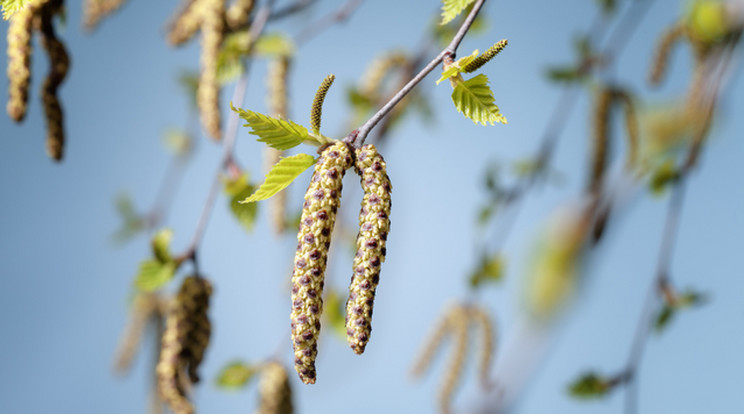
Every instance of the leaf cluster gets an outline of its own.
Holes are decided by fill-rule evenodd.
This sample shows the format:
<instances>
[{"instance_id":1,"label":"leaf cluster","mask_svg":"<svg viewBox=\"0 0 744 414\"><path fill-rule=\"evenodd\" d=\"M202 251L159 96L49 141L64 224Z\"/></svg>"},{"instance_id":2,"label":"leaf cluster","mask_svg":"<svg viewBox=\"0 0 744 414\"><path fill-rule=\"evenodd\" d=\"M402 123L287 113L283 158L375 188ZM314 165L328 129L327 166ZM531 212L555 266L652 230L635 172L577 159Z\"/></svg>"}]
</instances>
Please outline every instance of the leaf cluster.
<instances>
[{"instance_id":1,"label":"leaf cluster","mask_svg":"<svg viewBox=\"0 0 744 414\"><path fill-rule=\"evenodd\" d=\"M182 263L184 258L178 258L173 256L170 251L170 244L174 233L169 229L162 229L154 235L151 242L152 254L151 258L141 262L135 280L135 285L140 291L151 292L157 290L171 280Z\"/></svg>"}]
</instances>

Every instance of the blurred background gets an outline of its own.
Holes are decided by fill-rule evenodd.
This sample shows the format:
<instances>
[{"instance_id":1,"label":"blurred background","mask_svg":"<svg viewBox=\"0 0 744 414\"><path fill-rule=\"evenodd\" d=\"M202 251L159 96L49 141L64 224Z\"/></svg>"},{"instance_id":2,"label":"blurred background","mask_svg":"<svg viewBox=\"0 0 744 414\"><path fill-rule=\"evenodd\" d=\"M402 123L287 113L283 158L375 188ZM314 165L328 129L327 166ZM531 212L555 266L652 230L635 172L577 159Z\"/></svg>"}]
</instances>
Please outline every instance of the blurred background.
<instances>
[{"instance_id":1,"label":"blurred background","mask_svg":"<svg viewBox=\"0 0 744 414\"><path fill-rule=\"evenodd\" d=\"M289 369L296 413L436 412L439 386L448 358L441 355L420 382L408 375L418 351L447 304L473 300L492 313L497 330L496 382L506 384L528 377L510 409L516 413L623 413L625 389L618 387L602 398L586 400L570 396L569 385L588 370L612 376L623 369L656 268L670 191L651 192L646 178L622 179L623 127L619 111L613 124L613 174L624 194L601 243L584 262L571 304L546 321L531 321L524 298L546 229L557 213L581 204L586 178L597 80L618 82L636 95L640 113L683 100L692 76L691 48L681 45L671 54L667 78L657 89L645 82L659 36L691 7L684 1L618 1L617 11L603 20L598 1L488 1L482 11L484 23L459 46L460 57L508 38L509 46L483 68L508 125L477 126L453 109L448 82L436 85L437 69L418 86L431 113L412 110L394 127L380 147L393 185L392 227L376 299L371 343L359 357L325 324L320 338L316 385L303 385L294 374L289 333L289 280L296 242L292 230L278 237L270 228L268 202L261 202L254 228L249 233L232 217L228 197L220 193L199 250L199 266L215 287L210 313L214 331L193 397L198 413L252 412L258 403L255 381L239 390L225 390L215 385L221 369L235 359L253 363L277 356ZM125 193L139 212L151 208L173 156L162 142L171 128L200 129L180 76L198 69L199 41L174 50L165 41L165 25L180 3L131 0L90 34L81 29L81 1L67 1L66 26L59 31L72 57L69 77L60 90L68 140L64 162L56 165L44 153L45 123L37 94L49 65L36 38L29 113L20 126L0 115L0 333L0 400L6 413L147 413L156 338L147 335L129 373L119 376L111 369L120 336L126 325L138 264L151 256L147 231L122 242L113 237L123 224L114 202ZM679 312L661 333L650 332L638 373L639 412L733 412L744 406L743 278L739 277L744 200L737 177L742 175L744 119L739 116L744 88L735 65L721 93L714 123L699 164L690 177L668 275L679 290L690 288L707 295L706 304ZM336 139L347 135L353 111L348 94L375 58L391 50L417 54L439 16L440 2L365 1L344 21L327 27L297 47L289 77L289 118L306 126L314 91L328 73L337 75L323 109L323 132ZM576 39L606 23L609 33L633 3L646 3L649 9L631 21L634 25L612 67L575 89L577 101L557 139L546 180L527 191L516 214L508 211L484 223L477 220L490 198L485 179L495 167L507 182L519 180L519 165L534 159L567 83L547 77L550 68L569 67L577 61ZM161 226L173 229L172 251L182 252L190 242L221 157L220 146L199 133ZM343 5L342 1L318 0L298 14L269 24L267 30L294 36ZM469 412L494 398L480 390L476 380L477 360L470 358L454 401L454 412ZM252 64L243 108L266 113L267 59L257 58ZM240 127L235 156L255 182L261 182L263 145ZM353 253L344 243L332 248L326 287L346 295ZM473 292L469 282L487 250L503 257L503 272ZM352 173L346 177L342 217L353 232L361 195ZM310 176L307 172L288 188L289 210L297 213ZM227 83L222 92L223 116L227 119L233 86ZM165 290L172 292L191 268L187 263ZM529 362L522 366L510 359L521 346ZM537 344L522 344L526 323ZM0 82L0 96L7 96L7 82ZM297 150L314 154L315 148L303 146ZM436 57L438 45L424 59Z\"/></svg>"}]
</instances>

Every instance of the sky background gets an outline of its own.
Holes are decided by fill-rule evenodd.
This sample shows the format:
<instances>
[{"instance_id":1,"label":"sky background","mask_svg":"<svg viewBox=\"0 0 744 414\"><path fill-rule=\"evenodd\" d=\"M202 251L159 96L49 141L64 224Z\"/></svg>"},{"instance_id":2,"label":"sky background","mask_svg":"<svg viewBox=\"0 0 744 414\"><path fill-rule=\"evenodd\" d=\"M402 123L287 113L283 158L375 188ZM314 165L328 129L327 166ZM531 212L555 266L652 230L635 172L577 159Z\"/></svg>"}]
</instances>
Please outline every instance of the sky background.
<instances>
[{"instance_id":1,"label":"sky background","mask_svg":"<svg viewBox=\"0 0 744 414\"><path fill-rule=\"evenodd\" d=\"M142 210L151 205L170 157L160 141L164 130L188 124L189 107L177 79L182 70L197 68L198 42L173 51L164 41L164 26L179 3L132 0L90 36L81 31L81 1L67 2L67 27L61 34L73 59L69 76L61 89L68 141L64 162L58 166L45 156L43 112L37 95L48 66L43 50L36 43L29 114L21 126L0 115L0 356L0 400L6 413L145 413L154 339L148 339L128 376L114 376L111 367L119 336L127 321L127 304L138 262L150 256L148 239L143 235L120 247L111 240L120 223L113 204L116 195L126 191ZM375 307L372 339L363 357L357 356L327 328L322 331L318 360L318 384L305 386L290 371L297 413L434 412L444 358L438 358L427 377L415 383L408 375L415 354L445 305L465 298L469 273L478 261L476 213L486 198L482 180L487 164L529 158L536 150L561 89L544 78L546 66L572 62L574 36L587 31L597 11L594 1L489 1L483 9L489 28L461 43L461 57L507 37L510 45L484 69L509 125L476 126L453 109L447 83L435 87L436 71L422 82L436 117L425 122L413 115L395 130L382 150L393 186L392 228ZM736 74L729 84L700 168L691 177L671 269L674 284L710 293L710 304L680 315L663 335L651 335L640 373L640 413L738 412L744 405L744 332L744 281L740 276L744 197L741 190L744 118L739 117L744 86ZM558 325L545 357L514 413L621 413L623 390L598 401L575 401L566 394L567 383L589 368L610 374L622 369L655 266L668 199L640 192L613 226L586 274L579 299ZM231 217L225 196L219 198L199 252L200 266L216 287L210 311L214 332L193 398L200 413L251 412L258 404L255 384L240 392L224 392L213 385L219 369L231 360L259 361L277 353L291 370L288 279L294 252L294 236L274 237L264 204L255 231L247 234ZM335 73L337 79L326 100L323 123L325 133L341 139L350 112L343 90L356 82L374 57L392 49L416 50L438 10L438 1L366 1L345 24L330 27L298 50L291 74L290 118L305 125L315 90L326 74ZM503 283L485 288L478 298L495 316L500 343L510 341L521 312L520 297L534 244L553 211L575 201L583 188L592 99L584 92L560 139L552 166L561 173L561 182L530 193L504 251L508 267ZM689 52L683 47L673 55L669 77L662 87L651 91L644 83L656 37L682 13L682 1L655 1L616 63L617 79L652 104L681 97L690 78ZM165 224L174 230L173 250L182 252L191 238L219 160L220 148L202 135ZM242 127L235 148L239 161L256 177L261 176L261 145ZM266 61L258 60L253 66L244 107L265 113ZM323 0L306 12L270 27L293 35L343 2ZM351 257L342 249L333 249L326 286L347 290ZM479 397L472 362L454 403L464 413ZM353 177L347 177L344 201L352 225L360 197ZM289 189L291 202L298 206L310 175L306 173ZM225 116L232 89L229 85L222 94ZM7 82L0 82L0 96L7 96Z\"/></svg>"}]
</instances>

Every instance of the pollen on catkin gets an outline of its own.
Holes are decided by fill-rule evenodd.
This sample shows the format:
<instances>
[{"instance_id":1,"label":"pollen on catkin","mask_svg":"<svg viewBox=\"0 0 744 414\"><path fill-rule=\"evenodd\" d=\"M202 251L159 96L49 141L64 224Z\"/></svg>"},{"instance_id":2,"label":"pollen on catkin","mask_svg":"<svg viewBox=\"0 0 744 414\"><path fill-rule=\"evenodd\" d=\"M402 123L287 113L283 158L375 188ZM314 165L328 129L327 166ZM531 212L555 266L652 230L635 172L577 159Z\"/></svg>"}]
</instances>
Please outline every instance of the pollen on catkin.
<instances>
[{"instance_id":1,"label":"pollen on catkin","mask_svg":"<svg viewBox=\"0 0 744 414\"><path fill-rule=\"evenodd\" d=\"M176 297L171 305L166 321L165 329L163 333L160 357L156 369L159 395L175 414L192 414L194 410L193 406L188 399L185 384L194 383L199 381L196 371L203 358L204 352L208 344L211 330L211 326L207 315L212 288L210 283L206 279L194 276L185 278Z\"/></svg>"},{"instance_id":2,"label":"pollen on catkin","mask_svg":"<svg viewBox=\"0 0 744 414\"><path fill-rule=\"evenodd\" d=\"M323 81L316 92L311 109L311 115L310 119L311 129L313 133L318 134L320 133L321 120L322 116L322 106L328 91L335 79L335 75L329 74Z\"/></svg>"},{"instance_id":3,"label":"pollen on catkin","mask_svg":"<svg viewBox=\"0 0 744 414\"><path fill-rule=\"evenodd\" d=\"M275 361L271 361L263 365L261 369L261 377L259 385L260 405L254 414L293 414L292 396L291 389L287 372L283 365Z\"/></svg>"},{"instance_id":4,"label":"pollen on catkin","mask_svg":"<svg viewBox=\"0 0 744 414\"><path fill-rule=\"evenodd\" d=\"M248 23L250 16L255 4L255 0L234 0L230 5L226 11L225 19L228 27L232 30L234 30L246 25Z\"/></svg>"},{"instance_id":5,"label":"pollen on catkin","mask_svg":"<svg viewBox=\"0 0 744 414\"><path fill-rule=\"evenodd\" d=\"M323 302L322 296L328 251L342 191L342 180L346 170L352 166L353 160L351 151L346 143L337 141L323 149L315 166L314 173L305 196L298 234L298 241L292 278L292 296L291 327L295 361L295 368L301 380L305 383L315 383L316 377L315 363Z\"/></svg>"},{"instance_id":6,"label":"pollen on catkin","mask_svg":"<svg viewBox=\"0 0 744 414\"><path fill-rule=\"evenodd\" d=\"M355 168L361 179L361 185L364 192L359 218L359 231L356 242L357 251L353 261L353 273L351 279L349 297L346 304L346 319L347 341L356 354L362 354L370 338L374 298L379 279L381 266L386 256L386 242L390 227L391 195L392 187L386 171L386 164L374 145L366 145L356 150Z\"/></svg>"},{"instance_id":7,"label":"pollen on catkin","mask_svg":"<svg viewBox=\"0 0 744 414\"><path fill-rule=\"evenodd\" d=\"M220 88L217 77L217 65L218 57L223 38L224 22L223 16L224 12L225 0L199 0L203 3L201 33L202 37L201 64L201 69L199 81L197 88L197 102L201 117L202 123L206 131L213 139L217 140L221 139L221 118L219 104L219 96Z\"/></svg>"},{"instance_id":8,"label":"pollen on catkin","mask_svg":"<svg viewBox=\"0 0 744 414\"><path fill-rule=\"evenodd\" d=\"M91 31L95 29L102 19L114 12L124 4L126 0L85 0L83 7L83 25L86 30Z\"/></svg>"},{"instance_id":9,"label":"pollen on catkin","mask_svg":"<svg viewBox=\"0 0 744 414\"><path fill-rule=\"evenodd\" d=\"M485 52L464 66L462 70L467 73L470 73L480 68L488 62L499 53L506 47L508 43L508 39L503 39L492 46Z\"/></svg>"},{"instance_id":10,"label":"pollen on catkin","mask_svg":"<svg viewBox=\"0 0 744 414\"><path fill-rule=\"evenodd\" d=\"M48 155L56 161L60 161L63 156L65 137L63 111L57 93L59 87L66 77L69 67L69 57L63 43L57 38L52 20L55 15L61 11L62 1L58 0L53 0L45 3L39 13L38 20L39 30L42 35L42 43L48 55L50 63L50 70L42 88L42 99L47 125L46 148Z\"/></svg>"},{"instance_id":11,"label":"pollen on catkin","mask_svg":"<svg viewBox=\"0 0 744 414\"><path fill-rule=\"evenodd\" d=\"M204 0L185 0L176 15L168 25L167 42L173 46L179 46L190 40L198 32L202 22L202 13L204 9Z\"/></svg>"},{"instance_id":12,"label":"pollen on catkin","mask_svg":"<svg viewBox=\"0 0 744 414\"><path fill-rule=\"evenodd\" d=\"M31 38L32 34L32 22L39 7L37 3L31 3L25 8L13 15L10 19L7 35L7 54L8 58L7 73L9 81L9 96L6 109L10 118L17 122L22 121L26 113L31 72L30 71L30 64L32 52Z\"/></svg>"}]
</instances>

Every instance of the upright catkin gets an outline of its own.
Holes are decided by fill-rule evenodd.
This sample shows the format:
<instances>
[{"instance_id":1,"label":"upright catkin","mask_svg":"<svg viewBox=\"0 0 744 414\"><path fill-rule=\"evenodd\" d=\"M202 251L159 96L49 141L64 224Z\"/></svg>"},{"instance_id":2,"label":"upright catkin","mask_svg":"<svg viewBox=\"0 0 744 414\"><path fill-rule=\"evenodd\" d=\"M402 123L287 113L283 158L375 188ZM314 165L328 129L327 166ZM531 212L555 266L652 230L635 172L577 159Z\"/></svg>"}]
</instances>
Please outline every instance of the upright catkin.
<instances>
[{"instance_id":1,"label":"upright catkin","mask_svg":"<svg viewBox=\"0 0 744 414\"><path fill-rule=\"evenodd\" d=\"M204 0L185 0L176 15L168 25L167 42L173 46L179 46L190 40L198 32L202 22L202 13Z\"/></svg>"},{"instance_id":2,"label":"upright catkin","mask_svg":"<svg viewBox=\"0 0 744 414\"><path fill-rule=\"evenodd\" d=\"M30 66L32 51L31 39L32 33L32 22L36 13L44 1L39 1L31 3L23 9L14 14L10 19L7 35L7 54L8 58L7 71L9 82L8 92L9 96L6 109L10 118L17 122L23 121L26 113L31 72Z\"/></svg>"},{"instance_id":3,"label":"upright catkin","mask_svg":"<svg viewBox=\"0 0 744 414\"><path fill-rule=\"evenodd\" d=\"M292 296L291 327L295 361L295 368L301 380L305 383L315 383L316 379L315 363L323 302L322 293L328 252L336 216L340 203L343 176L346 170L352 166L353 158L349 146L343 142L337 141L322 150L305 197L298 235L298 241L292 278Z\"/></svg>"},{"instance_id":4,"label":"upright catkin","mask_svg":"<svg viewBox=\"0 0 744 414\"><path fill-rule=\"evenodd\" d=\"M103 18L113 13L123 5L127 0L85 0L83 6L83 24L85 29L89 31L94 30Z\"/></svg>"},{"instance_id":5,"label":"upright catkin","mask_svg":"<svg viewBox=\"0 0 744 414\"><path fill-rule=\"evenodd\" d=\"M53 0L45 3L40 12L39 21L39 30L42 35L42 43L48 55L50 63L50 69L41 91L42 100L47 124L46 149L49 156L56 161L60 161L63 156L65 139L63 111L57 95L58 89L66 77L69 67L69 56L63 43L57 38L52 20L55 15L60 12L63 4L62 0Z\"/></svg>"},{"instance_id":6,"label":"upright catkin","mask_svg":"<svg viewBox=\"0 0 744 414\"><path fill-rule=\"evenodd\" d=\"M203 2L201 32L202 37L201 64L201 69L197 92L197 104L200 112L202 123L206 131L213 139L217 140L221 139L221 120L219 104L219 95L220 89L217 77L217 65L218 57L223 38L224 22L223 16L224 12L225 0L199 0Z\"/></svg>"},{"instance_id":7,"label":"upright catkin","mask_svg":"<svg viewBox=\"0 0 744 414\"><path fill-rule=\"evenodd\" d=\"M322 107L327 93L335 79L335 75L331 74L324 79L316 92L311 108L311 114L310 119L311 129L313 133L318 134L320 133L321 120L322 116Z\"/></svg>"},{"instance_id":8,"label":"upright catkin","mask_svg":"<svg viewBox=\"0 0 744 414\"><path fill-rule=\"evenodd\" d=\"M209 340L211 328L207 315L212 288L211 284L205 279L197 276L192 276L185 278L175 299L172 304L166 319L166 326L163 333L160 357L156 369L159 395L175 414L192 414L194 410L193 406L187 397L187 384L200 381L196 372L202 359Z\"/></svg>"},{"instance_id":9,"label":"upright catkin","mask_svg":"<svg viewBox=\"0 0 744 414\"><path fill-rule=\"evenodd\" d=\"M225 17L226 23L229 29L233 30L238 29L248 24L250 16L255 4L255 0L234 0L227 9Z\"/></svg>"},{"instance_id":10,"label":"upright catkin","mask_svg":"<svg viewBox=\"0 0 744 414\"><path fill-rule=\"evenodd\" d=\"M486 52L477 57L463 67L462 70L467 73L470 73L478 69L484 65L488 62L499 53L506 47L508 43L508 39L502 39L489 48Z\"/></svg>"},{"instance_id":11,"label":"upright catkin","mask_svg":"<svg viewBox=\"0 0 744 414\"><path fill-rule=\"evenodd\" d=\"M271 116L277 118L288 119L288 96L287 89L288 75L290 67L290 57L283 56L272 60L269 63L267 81L267 105ZM283 233L287 226L286 214L287 192L283 190L269 199L272 224L276 233L279 234ZM268 172L280 159L285 152L267 146L264 150L264 169Z\"/></svg>"},{"instance_id":12,"label":"upright catkin","mask_svg":"<svg viewBox=\"0 0 744 414\"><path fill-rule=\"evenodd\" d=\"M356 242L357 251L353 261L353 269L346 308L346 319L347 341L356 354L362 354L370 338L374 298L379 280L381 266L386 256L386 242L390 227L391 195L392 186L386 171L386 163L374 145L366 145L356 150L355 168L361 179L361 185L364 192L359 218L359 231Z\"/></svg>"},{"instance_id":13,"label":"upright catkin","mask_svg":"<svg viewBox=\"0 0 744 414\"><path fill-rule=\"evenodd\" d=\"M283 365L275 361L271 361L262 366L261 373L261 378L259 386L260 404L255 414L293 414L292 396L291 389L289 382L288 374Z\"/></svg>"}]
</instances>

